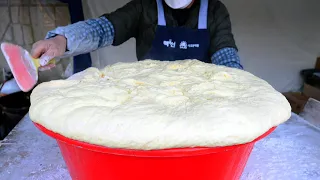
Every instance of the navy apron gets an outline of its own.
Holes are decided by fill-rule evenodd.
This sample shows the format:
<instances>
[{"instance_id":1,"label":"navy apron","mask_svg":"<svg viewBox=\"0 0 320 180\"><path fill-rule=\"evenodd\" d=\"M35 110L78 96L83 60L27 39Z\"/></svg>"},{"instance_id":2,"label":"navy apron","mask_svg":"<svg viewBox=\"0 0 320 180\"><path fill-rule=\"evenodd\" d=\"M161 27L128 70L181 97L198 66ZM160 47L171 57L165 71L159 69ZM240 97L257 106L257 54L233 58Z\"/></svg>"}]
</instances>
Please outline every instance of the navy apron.
<instances>
[{"instance_id":1,"label":"navy apron","mask_svg":"<svg viewBox=\"0 0 320 180\"><path fill-rule=\"evenodd\" d=\"M155 38L153 41L152 46L150 50L146 55L144 59L149 59L165 61L170 61L190 59L196 59L207 63L211 63L209 54L210 36L207 27L208 1L209 0L201 0L201 4L199 12L198 29L194 29L183 27L167 27L163 7L162 0L157 0L158 14L158 25L156 31Z\"/></svg>"}]
</instances>

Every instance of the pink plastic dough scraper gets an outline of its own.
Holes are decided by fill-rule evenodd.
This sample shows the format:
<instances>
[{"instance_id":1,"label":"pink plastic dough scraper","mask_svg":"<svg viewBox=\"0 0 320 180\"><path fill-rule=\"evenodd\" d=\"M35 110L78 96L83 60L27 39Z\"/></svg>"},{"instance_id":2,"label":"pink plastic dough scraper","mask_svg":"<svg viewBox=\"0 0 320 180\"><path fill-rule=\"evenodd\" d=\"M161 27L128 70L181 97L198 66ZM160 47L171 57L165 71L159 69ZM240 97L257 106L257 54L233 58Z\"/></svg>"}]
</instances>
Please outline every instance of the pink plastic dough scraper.
<instances>
[{"instance_id":1,"label":"pink plastic dough scraper","mask_svg":"<svg viewBox=\"0 0 320 180\"><path fill-rule=\"evenodd\" d=\"M33 58L28 51L21 47L13 44L7 43L1 43L1 49L9 66L14 77L18 85L22 91L27 92L31 90L36 84L38 80L38 69L40 66L40 60L38 59ZM50 63L48 64L54 64L56 60L52 60L48 62Z\"/></svg>"}]
</instances>

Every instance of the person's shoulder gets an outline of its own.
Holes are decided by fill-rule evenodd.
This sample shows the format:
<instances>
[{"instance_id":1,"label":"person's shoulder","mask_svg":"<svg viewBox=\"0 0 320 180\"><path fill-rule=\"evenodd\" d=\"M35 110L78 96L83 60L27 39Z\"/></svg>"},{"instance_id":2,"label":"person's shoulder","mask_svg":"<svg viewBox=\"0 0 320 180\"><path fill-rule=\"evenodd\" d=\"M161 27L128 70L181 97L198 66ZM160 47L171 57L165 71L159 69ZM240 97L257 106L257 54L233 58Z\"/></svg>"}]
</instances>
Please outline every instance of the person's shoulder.
<instances>
[{"instance_id":1,"label":"person's shoulder","mask_svg":"<svg viewBox=\"0 0 320 180\"><path fill-rule=\"evenodd\" d=\"M219 13L227 11L227 9L223 2L222 2L219 0L209 0L209 6L208 4L209 12L212 12L214 13L221 12Z\"/></svg>"},{"instance_id":2,"label":"person's shoulder","mask_svg":"<svg viewBox=\"0 0 320 180\"><path fill-rule=\"evenodd\" d=\"M221 1L217 0L208 0L209 6L210 8L210 6L214 6L218 3L221 3Z\"/></svg>"},{"instance_id":3,"label":"person's shoulder","mask_svg":"<svg viewBox=\"0 0 320 180\"><path fill-rule=\"evenodd\" d=\"M142 0L144 4L148 6L149 7L153 6L157 6L157 1L155 0Z\"/></svg>"},{"instance_id":4,"label":"person's shoulder","mask_svg":"<svg viewBox=\"0 0 320 180\"><path fill-rule=\"evenodd\" d=\"M149 11L147 10L154 6L156 7L156 0L132 0L128 2L125 5L118 9L117 10L117 11L126 10L124 11L136 10L140 12Z\"/></svg>"},{"instance_id":5,"label":"person's shoulder","mask_svg":"<svg viewBox=\"0 0 320 180\"><path fill-rule=\"evenodd\" d=\"M150 14L151 11L151 13L154 12L157 8L157 1L155 0L137 0L135 1L140 1L142 9L142 12L148 14Z\"/></svg>"},{"instance_id":6,"label":"person's shoulder","mask_svg":"<svg viewBox=\"0 0 320 180\"><path fill-rule=\"evenodd\" d=\"M156 4L156 0L133 0L139 2L144 6L148 6L154 4Z\"/></svg>"}]
</instances>

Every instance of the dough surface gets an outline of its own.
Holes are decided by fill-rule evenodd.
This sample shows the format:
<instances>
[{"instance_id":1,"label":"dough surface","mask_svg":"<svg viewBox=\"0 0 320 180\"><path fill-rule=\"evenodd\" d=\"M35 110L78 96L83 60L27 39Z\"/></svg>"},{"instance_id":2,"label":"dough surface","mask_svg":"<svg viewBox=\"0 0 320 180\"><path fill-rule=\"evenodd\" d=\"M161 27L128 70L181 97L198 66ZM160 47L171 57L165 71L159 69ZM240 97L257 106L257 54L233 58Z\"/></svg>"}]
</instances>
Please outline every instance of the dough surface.
<instances>
[{"instance_id":1,"label":"dough surface","mask_svg":"<svg viewBox=\"0 0 320 180\"><path fill-rule=\"evenodd\" d=\"M42 125L46 128L69 138L107 147L145 150L190 147L211 147L232 145L246 143L251 141L263 134L271 128L280 124L289 119L291 115L291 107L285 97L265 81L245 71L201 62L196 60L189 60L169 62L146 60L132 63L118 63L108 66L101 70L94 68L90 68L72 76L66 80L57 80L40 84L33 91L31 97L30 117L33 121Z\"/></svg>"}]
</instances>

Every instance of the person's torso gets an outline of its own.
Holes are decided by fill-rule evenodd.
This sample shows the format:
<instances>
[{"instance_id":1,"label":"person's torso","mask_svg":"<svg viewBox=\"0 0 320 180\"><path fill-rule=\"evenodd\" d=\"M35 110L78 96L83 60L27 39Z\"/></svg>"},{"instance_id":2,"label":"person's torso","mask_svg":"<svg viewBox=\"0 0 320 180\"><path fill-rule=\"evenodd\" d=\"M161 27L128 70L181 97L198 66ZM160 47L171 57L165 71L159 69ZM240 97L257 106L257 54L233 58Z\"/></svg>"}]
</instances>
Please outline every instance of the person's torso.
<instances>
[{"instance_id":1,"label":"person's torso","mask_svg":"<svg viewBox=\"0 0 320 180\"><path fill-rule=\"evenodd\" d=\"M149 51L152 45L155 35L158 23L157 4L155 0L142 0L143 8L142 14L139 23L139 32L136 37L136 47L137 55L138 59L142 59L145 54ZM179 10L175 10L170 8L163 2L164 11L165 15L166 22L166 26L171 27L184 27L194 29L198 29L198 24L200 4L200 0L196 0L193 5L189 9ZM214 32L214 9L216 0L209 0L208 13L208 30L210 33Z\"/></svg>"}]
</instances>

